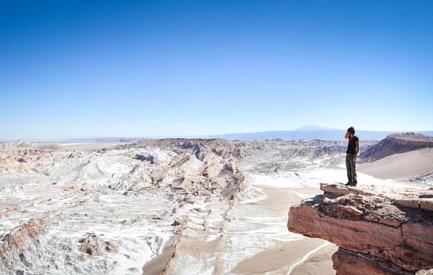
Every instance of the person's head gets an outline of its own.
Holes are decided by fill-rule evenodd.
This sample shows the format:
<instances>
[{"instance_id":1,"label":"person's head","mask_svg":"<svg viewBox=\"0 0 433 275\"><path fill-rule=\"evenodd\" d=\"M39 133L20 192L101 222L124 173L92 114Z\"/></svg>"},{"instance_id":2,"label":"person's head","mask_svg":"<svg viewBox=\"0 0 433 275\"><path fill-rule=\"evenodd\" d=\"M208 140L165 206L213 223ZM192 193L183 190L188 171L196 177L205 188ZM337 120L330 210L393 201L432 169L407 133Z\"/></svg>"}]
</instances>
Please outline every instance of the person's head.
<instances>
[{"instance_id":1,"label":"person's head","mask_svg":"<svg viewBox=\"0 0 433 275\"><path fill-rule=\"evenodd\" d=\"M348 128L346 133L345 138L349 138L349 139L353 137L355 135L355 131L354 126L353 128L352 126Z\"/></svg>"}]
</instances>

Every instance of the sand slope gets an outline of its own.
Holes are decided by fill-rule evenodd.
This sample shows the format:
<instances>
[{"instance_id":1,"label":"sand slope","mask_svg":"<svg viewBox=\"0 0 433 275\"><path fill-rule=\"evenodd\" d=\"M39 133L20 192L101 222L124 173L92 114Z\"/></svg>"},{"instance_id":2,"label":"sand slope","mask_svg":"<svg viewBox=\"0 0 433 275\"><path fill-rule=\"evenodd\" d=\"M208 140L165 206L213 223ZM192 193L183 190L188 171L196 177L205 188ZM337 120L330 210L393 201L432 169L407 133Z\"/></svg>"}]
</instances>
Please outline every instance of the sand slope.
<instances>
[{"instance_id":1,"label":"sand slope","mask_svg":"<svg viewBox=\"0 0 433 275\"><path fill-rule=\"evenodd\" d=\"M412 178L424 175L425 174L433 172L433 148L427 148L419 150L396 154L387 157L370 163L366 163L359 166L359 171L369 174L378 178L387 179L408 178Z\"/></svg>"}]
</instances>

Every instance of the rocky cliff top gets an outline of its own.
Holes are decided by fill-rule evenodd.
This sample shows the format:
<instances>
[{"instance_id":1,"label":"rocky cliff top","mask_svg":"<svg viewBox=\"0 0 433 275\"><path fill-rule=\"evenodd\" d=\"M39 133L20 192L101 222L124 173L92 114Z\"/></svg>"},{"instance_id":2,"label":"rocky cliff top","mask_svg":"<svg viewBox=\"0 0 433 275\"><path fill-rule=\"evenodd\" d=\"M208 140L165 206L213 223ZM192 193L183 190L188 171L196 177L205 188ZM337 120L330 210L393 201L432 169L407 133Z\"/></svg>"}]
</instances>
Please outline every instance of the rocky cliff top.
<instances>
[{"instance_id":1,"label":"rocky cliff top","mask_svg":"<svg viewBox=\"0 0 433 275\"><path fill-rule=\"evenodd\" d=\"M305 201L301 205L290 208L288 226L288 230L310 237L325 239L338 245L339 249L333 256L334 269L340 274L413 274L433 269L433 190L413 189L403 189L398 192L393 192L385 190L377 190L373 188L354 188L333 184L321 184L321 189L325 193Z\"/></svg>"}]
</instances>

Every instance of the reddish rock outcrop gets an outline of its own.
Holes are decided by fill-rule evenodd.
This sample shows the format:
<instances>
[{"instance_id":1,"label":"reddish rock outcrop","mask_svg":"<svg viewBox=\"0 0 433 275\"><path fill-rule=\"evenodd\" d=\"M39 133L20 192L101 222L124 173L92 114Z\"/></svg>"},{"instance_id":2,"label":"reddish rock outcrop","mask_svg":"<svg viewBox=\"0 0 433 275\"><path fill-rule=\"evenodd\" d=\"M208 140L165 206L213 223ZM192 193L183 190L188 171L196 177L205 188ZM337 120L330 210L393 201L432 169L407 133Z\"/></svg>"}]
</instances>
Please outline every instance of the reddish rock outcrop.
<instances>
[{"instance_id":1,"label":"reddish rock outcrop","mask_svg":"<svg viewBox=\"0 0 433 275\"><path fill-rule=\"evenodd\" d=\"M338 274L414 274L418 271L433 269L433 212L429 211L427 207L421 207L420 201L431 195L432 191L427 190L421 194L414 191L400 194L376 194L373 189L369 190L347 187L339 185L320 184L324 194L305 201L299 206L291 208L289 214L288 229L293 232L299 233L309 237L321 238L337 244L340 248L333 256L334 268ZM419 203L407 203L417 201Z\"/></svg>"},{"instance_id":2,"label":"reddish rock outcrop","mask_svg":"<svg viewBox=\"0 0 433 275\"><path fill-rule=\"evenodd\" d=\"M38 250L38 236L45 230L47 226L47 221L40 219L31 219L30 221L17 227L13 231L6 235L1 237L0 242L0 273L3 272L3 267L12 267L14 263L19 262L23 262L26 266L28 263L28 258L34 257L33 251Z\"/></svg>"}]
</instances>

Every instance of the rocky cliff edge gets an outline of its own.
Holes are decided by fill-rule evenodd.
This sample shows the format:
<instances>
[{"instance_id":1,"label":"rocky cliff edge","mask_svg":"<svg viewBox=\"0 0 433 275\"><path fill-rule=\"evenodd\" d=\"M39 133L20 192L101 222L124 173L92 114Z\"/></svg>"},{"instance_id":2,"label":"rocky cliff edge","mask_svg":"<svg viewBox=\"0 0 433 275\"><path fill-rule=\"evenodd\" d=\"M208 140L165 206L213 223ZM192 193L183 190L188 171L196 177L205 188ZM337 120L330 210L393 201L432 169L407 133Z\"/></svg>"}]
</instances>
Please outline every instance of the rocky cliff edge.
<instances>
[{"instance_id":1,"label":"rocky cliff edge","mask_svg":"<svg viewBox=\"0 0 433 275\"><path fill-rule=\"evenodd\" d=\"M289 212L288 229L293 232L299 233L309 237L325 239L339 246L339 250L332 257L334 268L337 274L352 275L363 274L433 274L433 190L417 189L403 189L398 192L387 190L379 190L372 188L357 188L349 187L339 184L329 184L321 183L321 190L325 193L304 201L298 206L292 207Z\"/></svg>"}]
</instances>

